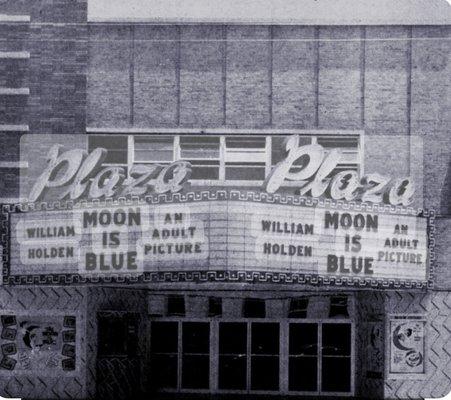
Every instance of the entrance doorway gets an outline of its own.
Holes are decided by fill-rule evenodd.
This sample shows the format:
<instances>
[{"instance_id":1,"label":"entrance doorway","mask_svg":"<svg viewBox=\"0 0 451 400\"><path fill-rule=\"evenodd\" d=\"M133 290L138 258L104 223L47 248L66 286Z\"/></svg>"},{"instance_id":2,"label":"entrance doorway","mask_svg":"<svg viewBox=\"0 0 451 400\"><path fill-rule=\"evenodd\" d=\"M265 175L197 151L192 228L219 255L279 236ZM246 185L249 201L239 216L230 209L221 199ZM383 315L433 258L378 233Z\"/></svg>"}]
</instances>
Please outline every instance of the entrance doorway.
<instances>
[{"instance_id":1,"label":"entrance doorway","mask_svg":"<svg viewBox=\"0 0 451 400\"><path fill-rule=\"evenodd\" d=\"M112 311L103 311L98 313L97 318L98 342L96 377L97 388L96 389L96 399L130 399L139 396L141 389L141 380L140 374L141 364L138 340L138 333L140 318L138 314L126 312Z\"/></svg>"},{"instance_id":2,"label":"entrance doorway","mask_svg":"<svg viewBox=\"0 0 451 400\"><path fill-rule=\"evenodd\" d=\"M270 320L266 319L217 320L213 319L185 320L168 319L156 320L151 323L151 360L150 379L153 390L165 392L257 394L302 394L311 396L354 395L354 325L350 319L327 319L323 320L299 319Z\"/></svg>"}]
</instances>

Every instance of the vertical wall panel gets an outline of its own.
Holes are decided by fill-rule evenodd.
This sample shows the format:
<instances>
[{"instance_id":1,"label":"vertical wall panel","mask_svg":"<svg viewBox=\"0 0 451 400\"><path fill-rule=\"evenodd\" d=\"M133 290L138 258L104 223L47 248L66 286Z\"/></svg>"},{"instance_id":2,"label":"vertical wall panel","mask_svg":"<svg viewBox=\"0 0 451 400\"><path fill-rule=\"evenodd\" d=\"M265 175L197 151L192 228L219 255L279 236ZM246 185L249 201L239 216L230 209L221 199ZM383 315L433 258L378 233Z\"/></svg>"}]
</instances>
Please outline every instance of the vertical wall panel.
<instances>
[{"instance_id":1,"label":"vertical wall panel","mask_svg":"<svg viewBox=\"0 0 451 400\"><path fill-rule=\"evenodd\" d=\"M408 90L410 71L409 40L408 35L409 27L367 27L365 50L366 55L365 64L365 128L367 134L407 134L409 130Z\"/></svg>"},{"instance_id":2,"label":"vertical wall panel","mask_svg":"<svg viewBox=\"0 0 451 400\"><path fill-rule=\"evenodd\" d=\"M361 127L361 89L360 68L361 32L359 27L320 27L319 62L319 127L333 129L343 128L352 129L357 129Z\"/></svg>"},{"instance_id":3,"label":"vertical wall panel","mask_svg":"<svg viewBox=\"0 0 451 400\"><path fill-rule=\"evenodd\" d=\"M421 136L423 140L424 158L422 165L424 169L424 187L425 207L434 209L443 214L451 215L451 137L450 133L451 109L451 85L449 77L451 76L451 27L413 27L412 54L412 91L411 134L416 137Z\"/></svg>"},{"instance_id":4,"label":"vertical wall panel","mask_svg":"<svg viewBox=\"0 0 451 400\"><path fill-rule=\"evenodd\" d=\"M88 126L115 127L125 127L129 125L130 115L130 34L131 28L127 26L115 25L91 25L89 39L89 55L87 81L88 86L87 105L87 116Z\"/></svg>"},{"instance_id":5,"label":"vertical wall panel","mask_svg":"<svg viewBox=\"0 0 451 400\"><path fill-rule=\"evenodd\" d=\"M177 59L178 53L178 26L157 26L135 25L134 64L134 116L135 126L146 127L172 125L177 125L178 113Z\"/></svg>"},{"instance_id":6,"label":"vertical wall panel","mask_svg":"<svg viewBox=\"0 0 451 400\"><path fill-rule=\"evenodd\" d=\"M273 123L274 127L313 128L315 123L316 103L316 78L315 69L316 65L315 42L315 27L274 26L273 31Z\"/></svg>"},{"instance_id":7,"label":"vertical wall panel","mask_svg":"<svg viewBox=\"0 0 451 400\"><path fill-rule=\"evenodd\" d=\"M247 26L228 26L227 58L227 81L226 112L227 124L231 127L258 127L267 126L270 122L270 62L269 27Z\"/></svg>"},{"instance_id":8,"label":"vertical wall panel","mask_svg":"<svg viewBox=\"0 0 451 400\"><path fill-rule=\"evenodd\" d=\"M432 132L444 132L449 131L449 124L451 120L451 83L449 78L451 74L451 27L414 27L412 45L412 134L428 134Z\"/></svg>"},{"instance_id":9,"label":"vertical wall panel","mask_svg":"<svg viewBox=\"0 0 451 400\"><path fill-rule=\"evenodd\" d=\"M222 73L223 51L225 47L223 40L223 26L207 26L201 25L199 26L188 26L182 27L181 36L180 92L181 98L181 108L180 113L181 125L202 127L222 125L223 120L223 98L224 86L222 80Z\"/></svg>"}]
</instances>

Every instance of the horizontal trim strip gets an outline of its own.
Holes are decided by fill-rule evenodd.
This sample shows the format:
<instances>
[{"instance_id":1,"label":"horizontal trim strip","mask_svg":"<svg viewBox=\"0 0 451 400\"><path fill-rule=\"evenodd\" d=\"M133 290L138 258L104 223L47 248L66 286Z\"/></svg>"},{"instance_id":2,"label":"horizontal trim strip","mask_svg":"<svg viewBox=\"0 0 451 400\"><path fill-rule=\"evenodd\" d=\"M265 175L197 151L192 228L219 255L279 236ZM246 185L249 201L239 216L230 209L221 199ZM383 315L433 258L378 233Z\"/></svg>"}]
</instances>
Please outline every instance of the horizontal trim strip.
<instances>
[{"instance_id":1,"label":"horizontal trim strip","mask_svg":"<svg viewBox=\"0 0 451 400\"><path fill-rule=\"evenodd\" d=\"M319 20L273 19L226 19L216 18L218 19L201 18L197 19L193 18L112 18L92 17L88 19L88 23L95 24L135 24L158 25L219 25L242 26L269 26L276 25L299 26L394 26L437 26L448 25L449 21L446 18L434 20L423 20L419 19L405 20L400 19L368 21L352 20L347 20L331 22L324 20Z\"/></svg>"},{"instance_id":2,"label":"horizontal trim strip","mask_svg":"<svg viewBox=\"0 0 451 400\"><path fill-rule=\"evenodd\" d=\"M27 161L0 161L0 168L28 168L29 165Z\"/></svg>"},{"instance_id":3,"label":"horizontal trim strip","mask_svg":"<svg viewBox=\"0 0 451 400\"><path fill-rule=\"evenodd\" d=\"M104 127L100 128L94 127L86 127L86 133L113 134L197 134L216 134L231 135L235 134L240 135L278 135L291 135L295 134L304 135L352 135L357 136L363 134L364 130L322 130L280 129L244 129L222 128L211 128L207 129L191 128L110 128Z\"/></svg>"},{"instance_id":4,"label":"horizontal trim strip","mask_svg":"<svg viewBox=\"0 0 451 400\"><path fill-rule=\"evenodd\" d=\"M28 132L29 130L29 126L27 125L20 125L4 124L0 124L0 132Z\"/></svg>"},{"instance_id":5,"label":"horizontal trim strip","mask_svg":"<svg viewBox=\"0 0 451 400\"><path fill-rule=\"evenodd\" d=\"M30 95L30 89L28 88L10 88L0 87L0 95L26 95L26 96Z\"/></svg>"},{"instance_id":6,"label":"horizontal trim strip","mask_svg":"<svg viewBox=\"0 0 451 400\"><path fill-rule=\"evenodd\" d=\"M10 52L4 51L0 51L0 59L29 59L30 57L30 53L26 51L16 51Z\"/></svg>"},{"instance_id":7,"label":"horizontal trim strip","mask_svg":"<svg viewBox=\"0 0 451 400\"><path fill-rule=\"evenodd\" d=\"M31 19L30 15L16 15L0 14L0 23L5 22L7 23L12 22L29 22L32 20Z\"/></svg>"}]
</instances>

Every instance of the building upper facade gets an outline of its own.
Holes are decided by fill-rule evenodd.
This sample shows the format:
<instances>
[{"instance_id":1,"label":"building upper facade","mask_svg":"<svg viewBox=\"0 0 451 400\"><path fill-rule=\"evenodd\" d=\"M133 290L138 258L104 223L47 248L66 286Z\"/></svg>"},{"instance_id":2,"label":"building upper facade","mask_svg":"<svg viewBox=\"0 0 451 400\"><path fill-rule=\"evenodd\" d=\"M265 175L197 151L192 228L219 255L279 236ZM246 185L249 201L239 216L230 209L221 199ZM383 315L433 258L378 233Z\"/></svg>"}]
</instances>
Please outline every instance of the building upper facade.
<instances>
[{"instance_id":1,"label":"building upper facade","mask_svg":"<svg viewBox=\"0 0 451 400\"><path fill-rule=\"evenodd\" d=\"M168 163L183 159L194 163L192 182L199 187L211 186L259 189L277 162L283 159L283 139L294 134L309 143L319 143L326 148L341 147L347 158L337 169L351 169L363 174L377 173L394 178L412 177L415 184L414 207L434 210L442 216L450 215L450 147L449 122L450 28L446 20L425 18L421 25L412 17L381 25L379 20L358 19L357 9L345 25L330 21L309 22L307 16L314 18L317 6L310 4L303 18L287 20L289 8L275 12L276 24L265 15L244 21L229 15L231 23L214 18L211 13L203 18L198 15L175 21L168 15L153 15L153 10L133 4L126 10L109 7L104 17L95 12L94 2L79 2L70 6L22 1L4 3L9 20L5 17L2 66L7 70L2 91L1 137L7 145L2 157L4 174L3 189L9 198L18 197L15 181L19 168L33 181L41 170L27 167L27 159L19 160L19 141L23 133L89 134L83 146L87 150L95 148L100 135L108 134L109 163L127 168L137 164ZM438 256L442 259L444 282L448 282L446 235L440 237ZM43 162L49 144L44 142L33 149ZM447 219L437 230L447 231ZM124 17L119 20L111 14L114 10ZM140 19L134 13L137 9L142 11Z\"/></svg>"}]
</instances>

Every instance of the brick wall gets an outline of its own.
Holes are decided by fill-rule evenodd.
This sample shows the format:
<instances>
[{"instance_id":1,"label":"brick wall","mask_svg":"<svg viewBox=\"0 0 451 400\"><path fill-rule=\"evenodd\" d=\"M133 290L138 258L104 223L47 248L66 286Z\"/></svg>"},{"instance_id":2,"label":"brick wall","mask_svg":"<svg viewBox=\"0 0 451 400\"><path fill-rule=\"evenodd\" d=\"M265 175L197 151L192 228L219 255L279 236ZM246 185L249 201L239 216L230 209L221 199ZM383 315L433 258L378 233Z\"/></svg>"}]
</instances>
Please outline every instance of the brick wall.
<instances>
[{"instance_id":1,"label":"brick wall","mask_svg":"<svg viewBox=\"0 0 451 400\"><path fill-rule=\"evenodd\" d=\"M366 159L371 167L367 172L374 172L390 165L395 174L410 173L419 183L419 206L433 208L442 213L449 213L451 206L449 186L451 140L448 134L450 99L449 93L450 55L450 27L361 27L169 26L127 25L101 26L90 25L88 73L88 102L87 125L93 127L138 127L142 128L169 127L289 128L364 129L366 137L385 136L367 144ZM395 148L396 136L414 137L424 140L423 155L414 149ZM371 159L374 153L384 156L377 165ZM424 164L424 174L419 167Z\"/></svg>"},{"instance_id":2,"label":"brick wall","mask_svg":"<svg viewBox=\"0 0 451 400\"><path fill-rule=\"evenodd\" d=\"M0 105L0 124L26 124L32 133L84 133L86 123L93 127L219 127L326 128L364 129L366 135L413 135L424 140L424 208L434 208L442 213L450 213L450 138L447 134L449 119L449 27L318 27L91 25L86 25L86 3L72 1L9 1L2 4L2 13L30 15L31 23L1 24L5 40L0 41L1 51L29 51L30 59L0 60L1 84L16 88L28 87L31 95L3 96ZM18 139L7 144L12 153L4 157L14 160L21 132L0 132ZM18 189L10 188L3 197L14 197ZM71 25L46 25L50 22L65 22L71 20ZM419 164L411 157L410 166ZM385 162L394 157L388 153Z\"/></svg>"},{"instance_id":3,"label":"brick wall","mask_svg":"<svg viewBox=\"0 0 451 400\"><path fill-rule=\"evenodd\" d=\"M17 161L20 138L23 132L38 133L57 133L72 134L85 132L86 98L87 28L87 0L5 0L0 6L0 15L28 17L22 22L1 22L0 27L0 51L22 53L21 59L16 56L0 59L0 88L29 89L29 94L0 95L0 138L5 146L8 161ZM15 198L19 197L17 181L12 180L0 194L1 198ZM16 130L10 125L21 125ZM19 174L17 167L15 173Z\"/></svg>"}]
</instances>

